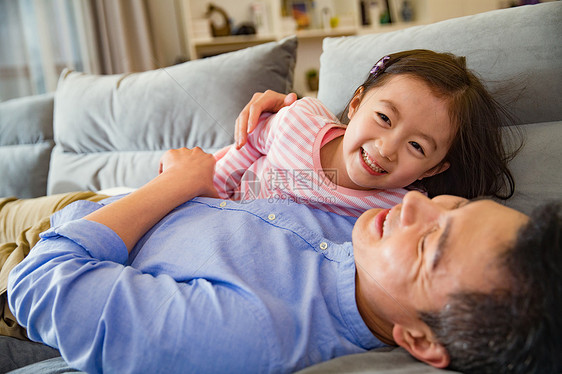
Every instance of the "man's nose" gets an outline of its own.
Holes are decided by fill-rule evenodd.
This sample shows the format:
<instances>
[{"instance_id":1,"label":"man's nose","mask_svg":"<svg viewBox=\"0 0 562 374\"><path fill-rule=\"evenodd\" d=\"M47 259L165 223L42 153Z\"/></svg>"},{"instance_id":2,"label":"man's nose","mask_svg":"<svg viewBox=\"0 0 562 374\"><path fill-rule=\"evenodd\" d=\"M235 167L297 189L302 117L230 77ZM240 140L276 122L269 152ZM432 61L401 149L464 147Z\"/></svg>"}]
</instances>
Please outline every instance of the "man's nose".
<instances>
[{"instance_id":1,"label":"man's nose","mask_svg":"<svg viewBox=\"0 0 562 374\"><path fill-rule=\"evenodd\" d=\"M398 141L390 135L378 138L375 142L375 145L381 157L388 159L390 161L396 161L397 157Z\"/></svg>"},{"instance_id":2,"label":"man's nose","mask_svg":"<svg viewBox=\"0 0 562 374\"><path fill-rule=\"evenodd\" d=\"M439 215L440 207L430 199L418 191L410 191L404 196L400 216L400 221L403 226L408 226L417 223L427 223L436 219Z\"/></svg>"}]
</instances>

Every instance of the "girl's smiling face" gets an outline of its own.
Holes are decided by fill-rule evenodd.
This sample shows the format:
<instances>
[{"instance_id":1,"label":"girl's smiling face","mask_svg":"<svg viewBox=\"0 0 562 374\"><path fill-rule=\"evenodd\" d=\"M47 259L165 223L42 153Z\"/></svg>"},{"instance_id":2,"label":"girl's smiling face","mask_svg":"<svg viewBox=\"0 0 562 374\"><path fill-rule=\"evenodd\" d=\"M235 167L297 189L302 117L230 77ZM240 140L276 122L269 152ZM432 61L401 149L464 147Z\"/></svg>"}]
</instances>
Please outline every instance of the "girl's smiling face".
<instances>
[{"instance_id":1,"label":"girl's smiling face","mask_svg":"<svg viewBox=\"0 0 562 374\"><path fill-rule=\"evenodd\" d=\"M398 75L390 78L384 85L372 89L365 93L358 92L349 104L349 115L350 120L343 139L343 160L347 175L338 175L338 184L348 188L361 189L385 189L405 187L417 180L437 174L446 170L450 165L446 162L442 163L450 147L455 131L455 127L450 120L447 101L436 96L427 84L418 78L408 75Z\"/></svg>"}]
</instances>

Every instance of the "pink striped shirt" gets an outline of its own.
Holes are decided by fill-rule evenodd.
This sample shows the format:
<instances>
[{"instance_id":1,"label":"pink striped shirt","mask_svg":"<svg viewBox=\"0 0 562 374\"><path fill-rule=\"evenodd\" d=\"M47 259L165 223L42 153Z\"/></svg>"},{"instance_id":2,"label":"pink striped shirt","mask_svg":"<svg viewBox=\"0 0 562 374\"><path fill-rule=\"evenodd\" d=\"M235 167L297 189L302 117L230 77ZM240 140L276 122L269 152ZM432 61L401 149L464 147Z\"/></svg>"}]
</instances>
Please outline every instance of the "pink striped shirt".
<instances>
[{"instance_id":1,"label":"pink striped shirt","mask_svg":"<svg viewBox=\"0 0 562 374\"><path fill-rule=\"evenodd\" d=\"M331 182L328 173L338 174L336 170L323 170L320 161L320 150L323 145L343 134L345 128L338 120L319 100L312 98L303 98L274 114L263 114L256 129L248 136L246 145L238 150L232 145L214 154L217 160L214 184L221 198L236 200L249 200L258 198L287 199L338 214L357 217L366 210L372 208L389 208L401 202L407 190L402 188L383 190L356 190L339 186Z\"/></svg>"}]
</instances>

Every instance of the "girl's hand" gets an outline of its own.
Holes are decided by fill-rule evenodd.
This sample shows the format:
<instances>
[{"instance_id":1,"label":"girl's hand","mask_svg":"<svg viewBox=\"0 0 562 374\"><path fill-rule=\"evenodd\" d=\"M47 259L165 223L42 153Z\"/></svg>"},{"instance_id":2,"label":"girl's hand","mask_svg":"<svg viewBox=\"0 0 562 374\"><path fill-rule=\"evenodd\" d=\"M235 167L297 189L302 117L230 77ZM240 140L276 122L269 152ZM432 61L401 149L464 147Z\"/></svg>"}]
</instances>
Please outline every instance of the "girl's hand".
<instances>
[{"instance_id":1,"label":"girl's hand","mask_svg":"<svg viewBox=\"0 0 562 374\"><path fill-rule=\"evenodd\" d=\"M264 112L277 112L282 108L290 105L296 101L297 97L295 93L291 93L287 95L270 90L268 90L263 93L255 93L249 103L244 108L236 119L235 128L235 138L236 148L239 149L246 144L247 136L250 133L256 128L260 115Z\"/></svg>"},{"instance_id":2,"label":"girl's hand","mask_svg":"<svg viewBox=\"0 0 562 374\"><path fill-rule=\"evenodd\" d=\"M170 183L172 183L180 190L188 191L196 196L219 197L213 185L213 181L215 164L215 159L213 155L205 152L199 147L191 149L186 148L174 149L166 151L160 159L159 174L167 174Z\"/></svg>"}]
</instances>

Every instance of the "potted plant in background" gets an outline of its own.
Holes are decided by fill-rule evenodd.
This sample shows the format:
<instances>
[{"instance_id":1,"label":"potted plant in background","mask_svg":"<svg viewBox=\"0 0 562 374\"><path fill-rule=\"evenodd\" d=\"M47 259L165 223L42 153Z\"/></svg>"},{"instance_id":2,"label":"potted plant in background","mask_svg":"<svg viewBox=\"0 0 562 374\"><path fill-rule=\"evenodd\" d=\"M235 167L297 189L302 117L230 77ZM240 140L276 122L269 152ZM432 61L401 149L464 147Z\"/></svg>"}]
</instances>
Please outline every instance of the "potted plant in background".
<instances>
[{"instance_id":1,"label":"potted plant in background","mask_svg":"<svg viewBox=\"0 0 562 374\"><path fill-rule=\"evenodd\" d=\"M306 78L307 84L309 91L313 91L314 92L318 91L319 79L318 70L314 68L310 68L312 69L307 70L305 74L306 74Z\"/></svg>"}]
</instances>

